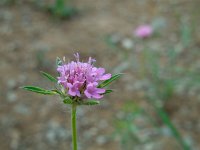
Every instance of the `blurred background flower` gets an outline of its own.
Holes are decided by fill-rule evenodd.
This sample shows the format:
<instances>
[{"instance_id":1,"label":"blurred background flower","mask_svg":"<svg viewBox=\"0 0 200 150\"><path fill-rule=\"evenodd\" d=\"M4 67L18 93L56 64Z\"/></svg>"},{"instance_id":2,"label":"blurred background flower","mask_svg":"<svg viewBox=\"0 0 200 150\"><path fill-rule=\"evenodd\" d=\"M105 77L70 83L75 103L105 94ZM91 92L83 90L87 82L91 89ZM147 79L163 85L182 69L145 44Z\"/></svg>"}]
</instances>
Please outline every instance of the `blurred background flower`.
<instances>
[{"instance_id":1,"label":"blurred background flower","mask_svg":"<svg viewBox=\"0 0 200 150\"><path fill-rule=\"evenodd\" d=\"M136 28L134 32L134 35L137 37L141 38L145 38L150 37L153 33L153 28L149 25L145 24L147 25L141 25Z\"/></svg>"}]
</instances>

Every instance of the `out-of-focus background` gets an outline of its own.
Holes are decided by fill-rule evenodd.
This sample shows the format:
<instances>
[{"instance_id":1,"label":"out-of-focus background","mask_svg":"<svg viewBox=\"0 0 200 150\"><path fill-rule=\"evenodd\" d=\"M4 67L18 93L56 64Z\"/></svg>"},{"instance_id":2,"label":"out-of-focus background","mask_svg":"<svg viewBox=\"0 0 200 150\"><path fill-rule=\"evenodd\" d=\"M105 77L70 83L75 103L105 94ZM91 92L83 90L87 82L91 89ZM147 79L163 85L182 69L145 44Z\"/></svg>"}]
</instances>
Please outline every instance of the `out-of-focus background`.
<instances>
[{"instance_id":1,"label":"out-of-focus background","mask_svg":"<svg viewBox=\"0 0 200 150\"><path fill-rule=\"evenodd\" d=\"M116 92L104 97L100 105L88 107L84 106L78 109L78 132L79 150L200 150L200 143L200 58L200 0L195 0L67 0L0 0L0 85L0 150L71 150L70 108L64 105L58 97L44 96L24 91L18 87L25 85L34 85L49 88L53 86L40 75L41 70L57 76L55 61L57 56L61 57L65 56L67 60L72 60L74 52L79 52L82 60L86 61L89 56L94 57L97 61L96 65L105 67L108 73L125 73L121 79L110 87Z\"/></svg>"}]
</instances>

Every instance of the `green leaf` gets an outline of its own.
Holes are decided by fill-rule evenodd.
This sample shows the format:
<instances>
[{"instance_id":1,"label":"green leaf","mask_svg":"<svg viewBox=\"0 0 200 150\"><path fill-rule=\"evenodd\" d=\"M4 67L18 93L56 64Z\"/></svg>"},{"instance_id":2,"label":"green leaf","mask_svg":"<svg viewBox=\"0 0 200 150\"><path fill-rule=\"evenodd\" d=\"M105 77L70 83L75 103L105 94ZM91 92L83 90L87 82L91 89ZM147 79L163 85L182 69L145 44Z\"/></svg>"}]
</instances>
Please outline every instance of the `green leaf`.
<instances>
[{"instance_id":1,"label":"green leaf","mask_svg":"<svg viewBox=\"0 0 200 150\"><path fill-rule=\"evenodd\" d=\"M102 88L108 85L112 82L116 80L121 77L122 74L118 74L114 75L109 79L101 83L98 87L98 88Z\"/></svg>"},{"instance_id":2,"label":"green leaf","mask_svg":"<svg viewBox=\"0 0 200 150\"><path fill-rule=\"evenodd\" d=\"M80 104L83 105L95 105L100 104L100 102L96 100L89 100L91 101L86 101Z\"/></svg>"},{"instance_id":3,"label":"green leaf","mask_svg":"<svg viewBox=\"0 0 200 150\"><path fill-rule=\"evenodd\" d=\"M58 56L56 59L56 65L58 66L62 65L62 61Z\"/></svg>"},{"instance_id":4,"label":"green leaf","mask_svg":"<svg viewBox=\"0 0 200 150\"><path fill-rule=\"evenodd\" d=\"M157 113L165 124L171 131L173 135L182 146L184 150L190 150L190 146L185 141L180 133L174 125L170 119L170 118L163 108L160 108L156 106L153 107L155 108Z\"/></svg>"},{"instance_id":5,"label":"green leaf","mask_svg":"<svg viewBox=\"0 0 200 150\"><path fill-rule=\"evenodd\" d=\"M41 71L42 75L51 81L57 83L57 79L52 76L49 74L45 72Z\"/></svg>"},{"instance_id":6,"label":"green leaf","mask_svg":"<svg viewBox=\"0 0 200 150\"><path fill-rule=\"evenodd\" d=\"M52 91L57 93L62 96L63 96L63 93L60 91L56 89L52 90Z\"/></svg>"},{"instance_id":7,"label":"green leaf","mask_svg":"<svg viewBox=\"0 0 200 150\"><path fill-rule=\"evenodd\" d=\"M103 95L108 94L114 91L112 90L108 89L110 90L106 90L104 94L103 92Z\"/></svg>"},{"instance_id":8,"label":"green leaf","mask_svg":"<svg viewBox=\"0 0 200 150\"><path fill-rule=\"evenodd\" d=\"M48 90L43 89L39 87L31 86L25 86L20 88L22 88L22 89L33 92L46 95L53 95L58 94L54 91Z\"/></svg>"},{"instance_id":9,"label":"green leaf","mask_svg":"<svg viewBox=\"0 0 200 150\"><path fill-rule=\"evenodd\" d=\"M67 98L62 101L66 104L72 104L74 102L69 98Z\"/></svg>"}]
</instances>

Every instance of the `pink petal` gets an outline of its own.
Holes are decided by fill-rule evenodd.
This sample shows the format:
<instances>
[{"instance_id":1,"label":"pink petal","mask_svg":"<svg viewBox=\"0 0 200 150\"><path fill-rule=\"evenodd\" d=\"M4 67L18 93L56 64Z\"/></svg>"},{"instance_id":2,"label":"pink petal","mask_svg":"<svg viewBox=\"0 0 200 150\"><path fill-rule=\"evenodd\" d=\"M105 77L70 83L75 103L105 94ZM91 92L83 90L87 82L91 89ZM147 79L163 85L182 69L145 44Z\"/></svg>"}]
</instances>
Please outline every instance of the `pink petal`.
<instances>
[{"instance_id":1,"label":"pink petal","mask_svg":"<svg viewBox=\"0 0 200 150\"><path fill-rule=\"evenodd\" d=\"M112 75L110 74L106 74L102 76L102 78L101 76L99 80L106 80L110 79Z\"/></svg>"},{"instance_id":2,"label":"pink petal","mask_svg":"<svg viewBox=\"0 0 200 150\"><path fill-rule=\"evenodd\" d=\"M103 75L105 73L105 69L103 68L99 68L97 71L97 72L99 75Z\"/></svg>"},{"instance_id":3,"label":"pink petal","mask_svg":"<svg viewBox=\"0 0 200 150\"><path fill-rule=\"evenodd\" d=\"M93 98L100 99L104 96L96 93L92 95Z\"/></svg>"},{"instance_id":4,"label":"pink petal","mask_svg":"<svg viewBox=\"0 0 200 150\"><path fill-rule=\"evenodd\" d=\"M76 92L75 92L70 89L69 88L68 94L72 96L76 96Z\"/></svg>"},{"instance_id":5,"label":"pink petal","mask_svg":"<svg viewBox=\"0 0 200 150\"><path fill-rule=\"evenodd\" d=\"M87 98L91 98L92 95L89 93L87 92L89 91L85 90L84 93Z\"/></svg>"},{"instance_id":6,"label":"pink petal","mask_svg":"<svg viewBox=\"0 0 200 150\"><path fill-rule=\"evenodd\" d=\"M101 93L105 93L106 90L104 89L97 88L96 91L96 93L103 94Z\"/></svg>"}]
</instances>

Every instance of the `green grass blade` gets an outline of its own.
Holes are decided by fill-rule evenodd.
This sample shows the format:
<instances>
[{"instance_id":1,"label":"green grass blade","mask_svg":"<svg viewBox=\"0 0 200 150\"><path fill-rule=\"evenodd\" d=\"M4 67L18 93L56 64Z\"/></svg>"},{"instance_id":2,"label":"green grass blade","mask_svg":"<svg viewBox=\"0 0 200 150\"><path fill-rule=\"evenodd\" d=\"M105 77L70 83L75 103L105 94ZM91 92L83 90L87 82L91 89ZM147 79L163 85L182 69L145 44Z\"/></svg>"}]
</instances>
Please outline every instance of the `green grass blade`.
<instances>
[{"instance_id":1,"label":"green grass blade","mask_svg":"<svg viewBox=\"0 0 200 150\"><path fill-rule=\"evenodd\" d=\"M52 76L49 74L45 72L41 71L42 75L51 81L57 83L57 79Z\"/></svg>"},{"instance_id":2,"label":"green grass blade","mask_svg":"<svg viewBox=\"0 0 200 150\"><path fill-rule=\"evenodd\" d=\"M173 135L182 146L183 148L183 150L190 150L190 147L188 145L183 139L181 135L174 125L173 124L170 119L167 113L161 108L156 107L154 106L156 110L158 115L159 115L162 120L167 126L171 131Z\"/></svg>"}]
</instances>

